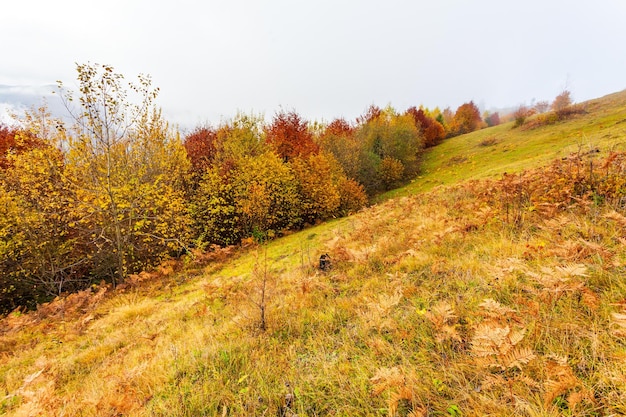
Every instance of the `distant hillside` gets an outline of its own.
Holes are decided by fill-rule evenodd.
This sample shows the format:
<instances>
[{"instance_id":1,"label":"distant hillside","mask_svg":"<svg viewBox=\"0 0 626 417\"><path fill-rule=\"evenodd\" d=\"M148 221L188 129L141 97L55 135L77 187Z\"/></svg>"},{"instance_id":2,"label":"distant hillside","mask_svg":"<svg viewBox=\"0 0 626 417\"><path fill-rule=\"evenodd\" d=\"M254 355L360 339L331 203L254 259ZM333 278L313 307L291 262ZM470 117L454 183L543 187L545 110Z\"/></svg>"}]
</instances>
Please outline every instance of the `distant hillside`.
<instances>
[{"instance_id":1,"label":"distant hillside","mask_svg":"<svg viewBox=\"0 0 626 417\"><path fill-rule=\"evenodd\" d=\"M612 150L625 148L624 141L626 133L626 90L579 104L586 110L586 114L576 116L569 120L534 129L514 128L512 122L481 130L465 135L448 139L440 145L429 150L425 156L422 175L407 187L392 191L381 198L412 194L431 189L436 186L452 184L462 180L499 177L503 172L515 172L547 164L553 159L563 157L575 152L583 152L598 148L603 156Z\"/></svg>"},{"instance_id":2,"label":"distant hillside","mask_svg":"<svg viewBox=\"0 0 626 417\"><path fill-rule=\"evenodd\" d=\"M29 314L16 312L0 321L0 415L128 416L436 416L512 415L541 416L573 415L580 416L619 415L626 413L626 281L626 153L626 91L585 103L586 114L539 129L512 128L510 123L450 139L426 153L420 177L404 188L385 195L385 201L349 217L321 224L262 245L223 250L178 262L166 262L156 270L135 275L116 290L104 285L52 302ZM321 272L318 261L321 254L329 254L333 268Z\"/></svg>"}]
</instances>

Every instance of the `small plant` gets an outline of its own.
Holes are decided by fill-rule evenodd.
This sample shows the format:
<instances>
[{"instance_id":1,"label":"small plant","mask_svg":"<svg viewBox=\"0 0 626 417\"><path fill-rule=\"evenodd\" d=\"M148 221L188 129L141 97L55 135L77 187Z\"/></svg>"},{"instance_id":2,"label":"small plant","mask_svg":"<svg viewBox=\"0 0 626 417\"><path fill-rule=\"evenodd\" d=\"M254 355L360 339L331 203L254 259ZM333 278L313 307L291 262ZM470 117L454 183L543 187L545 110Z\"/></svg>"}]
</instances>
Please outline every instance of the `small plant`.
<instances>
[{"instance_id":1,"label":"small plant","mask_svg":"<svg viewBox=\"0 0 626 417\"><path fill-rule=\"evenodd\" d=\"M483 147L487 147L492 146L499 143L501 141L496 137L494 136L483 139L480 143L479 141L479 146Z\"/></svg>"},{"instance_id":2,"label":"small plant","mask_svg":"<svg viewBox=\"0 0 626 417\"><path fill-rule=\"evenodd\" d=\"M526 334L526 328L522 327L513 328L507 323L508 319L517 319L515 311L491 299L486 299L480 305L485 320L478 327L471 342L472 352L476 358L476 364L489 372L483 380L482 389L490 389L500 386L507 386L512 403L516 401L513 392L513 385L518 382L528 386L537 386L537 383L523 372L523 368L537 357L531 348L520 346Z\"/></svg>"},{"instance_id":3,"label":"small plant","mask_svg":"<svg viewBox=\"0 0 626 417\"><path fill-rule=\"evenodd\" d=\"M575 413L579 405L585 402L590 403L595 402L591 391L585 388L580 380L575 374L569 365L566 357L552 355L547 358L546 369L548 378L544 385L544 402L546 407L556 403L561 408L567 408L570 412Z\"/></svg>"},{"instance_id":4,"label":"small plant","mask_svg":"<svg viewBox=\"0 0 626 417\"><path fill-rule=\"evenodd\" d=\"M426 318L431 322L435 331L435 340L439 343L443 343L448 340L452 341L461 342L462 340L458 332L458 319L449 303L442 301L437 304L429 311L425 313Z\"/></svg>"},{"instance_id":5,"label":"small plant","mask_svg":"<svg viewBox=\"0 0 626 417\"><path fill-rule=\"evenodd\" d=\"M411 417L425 417L428 412L417 396L418 383L416 377L412 373L408 373L403 369L399 367L393 367L391 368L380 368L370 380L372 384L372 395L376 396L380 395L384 392L388 391L388 417L395 417L401 416ZM402 408L402 413L399 412Z\"/></svg>"}]
</instances>

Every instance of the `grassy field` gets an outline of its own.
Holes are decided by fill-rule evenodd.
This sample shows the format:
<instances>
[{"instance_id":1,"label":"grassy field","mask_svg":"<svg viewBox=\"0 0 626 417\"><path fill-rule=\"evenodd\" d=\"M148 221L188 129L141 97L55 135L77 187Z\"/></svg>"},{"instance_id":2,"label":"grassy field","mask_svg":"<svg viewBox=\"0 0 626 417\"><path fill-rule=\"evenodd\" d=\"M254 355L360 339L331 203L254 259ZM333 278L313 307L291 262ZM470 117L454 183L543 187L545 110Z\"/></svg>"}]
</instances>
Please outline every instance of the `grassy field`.
<instances>
[{"instance_id":1,"label":"grassy field","mask_svg":"<svg viewBox=\"0 0 626 417\"><path fill-rule=\"evenodd\" d=\"M623 150L626 143L626 92L586 103L587 113L558 124L527 130L505 125L454 138L428 152L421 176L405 188L386 194L380 203L350 217L329 222L260 246L164 265L159 270L134 276L118 290L103 286L53 302L29 314L14 313L0 321L0 415L17 416L473 416L485 415L576 416L623 415L626 410L626 222L622 202L613 191L622 186L626 164L621 158L603 163L611 151ZM315 263L323 252L332 256L333 270L320 272ZM591 163L605 174L585 171ZM586 154L580 159L566 159L572 153ZM560 166L547 167L554 158L562 162ZM501 181L503 171L517 174Z\"/></svg>"}]
</instances>

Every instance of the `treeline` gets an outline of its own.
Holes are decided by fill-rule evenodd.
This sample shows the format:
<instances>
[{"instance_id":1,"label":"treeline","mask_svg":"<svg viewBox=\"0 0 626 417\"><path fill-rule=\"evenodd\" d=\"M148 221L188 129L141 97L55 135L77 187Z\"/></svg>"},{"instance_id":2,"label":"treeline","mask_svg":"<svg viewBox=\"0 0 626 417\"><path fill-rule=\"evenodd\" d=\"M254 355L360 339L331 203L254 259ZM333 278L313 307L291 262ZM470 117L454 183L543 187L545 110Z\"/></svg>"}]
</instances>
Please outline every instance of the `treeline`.
<instances>
[{"instance_id":1,"label":"treeline","mask_svg":"<svg viewBox=\"0 0 626 417\"><path fill-rule=\"evenodd\" d=\"M339 119L325 125L307 122L294 111L277 113L269 125L260 117L240 114L219 126L200 126L184 138L164 120L154 102L158 93L147 76L139 76L134 83L128 83L108 65L77 65L79 91L75 94L59 83L59 92L74 120L70 127L50 116L45 107L27 113L17 129L0 125L0 314L22 306L31 307L63 292L79 290L101 280L118 283L128 275L159 264L163 259L190 251L235 244L246 238L267 239L287 231L360 210L374 194L396 187L417 174L423 148L436 145L447 137L477 129L483 125L476 105L467 102L455 112L412 108L401 114L390 107L383 109L372 106L353 123Z\"/></svg>"}]
</instances>

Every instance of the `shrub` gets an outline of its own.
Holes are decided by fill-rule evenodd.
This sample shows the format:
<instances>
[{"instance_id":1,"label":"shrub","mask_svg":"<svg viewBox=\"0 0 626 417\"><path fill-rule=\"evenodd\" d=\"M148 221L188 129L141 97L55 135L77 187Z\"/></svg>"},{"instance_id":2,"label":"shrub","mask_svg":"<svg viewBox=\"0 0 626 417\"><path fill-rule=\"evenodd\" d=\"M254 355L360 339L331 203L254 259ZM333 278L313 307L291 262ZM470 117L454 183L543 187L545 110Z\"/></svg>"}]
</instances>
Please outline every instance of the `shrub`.
<instances>
[{"instance_id":1,"label":"shrub","mask_svg":"<svg viewBox=\"0 0 626 417\"><path fill-rule=\"evenodd\" d=\"M528 107L524 105L520 105L518 109L513 113L514 119L515 120L514 127L519 127L523 125L528 117L532 116L534 114L534 110L529 108Z\"/></svg>"},{"instance_id":2,"label":"shrub","mask_svg":"<svg viewBox=\"0 0 626 417\"><path fill-rule=\"evenodd\" d=\"M343 174L340 166L331 153L321 153L319 154L312 154L305 158L296 158L292 161L291 166L298 183L298 187L302 206L302 212L303 220L311 224L320 219L326 219L336 214L340 204L340 196L337 187L338 180Z\"/></svg>"},{"instance_id":3,"label":"shrub","mask_svg":"<svg viewBox=\"0 0 626 417\"><path fill-rule=\"evenodd\" d=\"M566 112L568 108L572 105L571 93L567 90L565 90L558 95L557 95L551 106L552 110L560 117L558 118L563 118L562 113Z\"/></svg>"},{"instance_id":4,"label":"shrub","mask_svg":"<svg viewBox=\"0 0 626 417\"><path fill-rule=\"evenodd\" d=\"M368 201L367 195L363 186L353 179L343 178L337 185L340 197L339 215L348 215L356 212L362 208L365 207Z\"/></svg>"},{"instance_id":5,"label":"shrub","mask_svg":"<svg viewBox=\"0 0 626 417\"><path fill-rule=\"evenodd\" d=\"M384 157L381 162L379 166L379 174L381 178L382 182L386 189L391 189L398 185L404 176L405 167L401 161L392 157Z\"/></svg>"}]
</instances>

